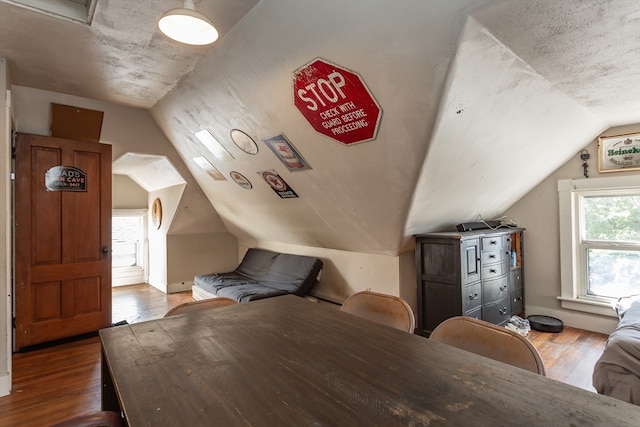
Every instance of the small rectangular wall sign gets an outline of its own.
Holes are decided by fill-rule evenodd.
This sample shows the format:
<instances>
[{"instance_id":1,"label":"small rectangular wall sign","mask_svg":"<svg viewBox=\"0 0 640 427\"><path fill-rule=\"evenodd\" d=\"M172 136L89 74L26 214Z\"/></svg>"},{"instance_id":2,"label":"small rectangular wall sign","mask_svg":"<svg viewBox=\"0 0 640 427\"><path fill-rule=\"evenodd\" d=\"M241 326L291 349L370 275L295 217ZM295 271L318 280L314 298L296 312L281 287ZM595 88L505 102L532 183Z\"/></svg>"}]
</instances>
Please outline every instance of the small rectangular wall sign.
<instances>
[{"instance_id":1,"label":"small rectangular wall sign","mask_svg":"<svg viewBox=\"0 0 640 427\"><path fill-rule=\"evenodd\" d=\"M262 140L281 161L286 166L289 171L298 171L312 168L298 152L284 135L283 133L269 138Z\"/></svg>"},{"instance_id":2,"label":"small rectangular wall sign","mask_svg":"<svg viewBox=\"0 0 640 427\"><path fill-rule=\"evenodd\" d=\"M602 136L598 138L598 164L600 173L625 171L640 170L640 132L636 133L632 133L612 136Z\"/></svg>"},{"instance_id":3,"label":"small rectangular wall sign","mask_svg":"<svg viewBox=\"0 0 640 427\"><path fill-rule=\"evenodd\" d=\"M265 181L279 197L284 199L297 198L299 197L295 192L282 178L275 170L267 170L265 171L258 172L262 177Z\"/></svg>"},{"instance_id":4,"label":"small rectangular wall sign","mask_svg":"<svg viewBox=\"0 0 640 427\"><path fill-rule=\"evenodd\" d=\"M45 187L47 191L87 192L87 180L86 173L80 169L69 166L53 166L45 172Z\"/></svg>"}]
</instances>

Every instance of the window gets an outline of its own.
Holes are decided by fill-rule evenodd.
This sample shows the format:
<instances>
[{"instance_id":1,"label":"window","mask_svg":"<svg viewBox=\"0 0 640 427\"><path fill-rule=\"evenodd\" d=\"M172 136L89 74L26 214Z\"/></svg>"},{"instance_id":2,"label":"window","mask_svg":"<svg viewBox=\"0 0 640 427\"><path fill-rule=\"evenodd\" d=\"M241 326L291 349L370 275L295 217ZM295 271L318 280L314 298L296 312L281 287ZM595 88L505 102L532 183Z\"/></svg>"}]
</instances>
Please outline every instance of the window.
<instances>
[{"instance_id":1,"label":"window","mask_svg":"<svg viewBox=\"0 0 640 427\"><path fill-rule=\"evenodd\" d=\"M640 293L640 179L636 177L618 177L575 180L559 180L558 185L560 204L561 279L563 307L603 314L613 314L609 308L612 301L620 297Z\"/></svg>"},{"instance_id":2,"label":"window","mask_svg":"<svg viewBox=\"0 0 640 427\"><path fill-rule=\"evenodd\" d=\"M146 226L147 217L146 210L114 210L112 214L112 280L114 286L131 284L144 283L146 280Z\"/></svg>"},{"instance_id":3,"label":"window","mask_svg":"<svg viewBox=\"0 0 640 427\"><path fill-rule=\"evenodd\" d=\"M613 196L604 194L590 195L580 194L580 214L579 218L581 222L580 253L584 258L583 266L586 276L584 294L589 297L600 298L617 298L639 293L640 281L640 195L631 193L616 191L619 195Z\"/></svg>"}]
</instances>

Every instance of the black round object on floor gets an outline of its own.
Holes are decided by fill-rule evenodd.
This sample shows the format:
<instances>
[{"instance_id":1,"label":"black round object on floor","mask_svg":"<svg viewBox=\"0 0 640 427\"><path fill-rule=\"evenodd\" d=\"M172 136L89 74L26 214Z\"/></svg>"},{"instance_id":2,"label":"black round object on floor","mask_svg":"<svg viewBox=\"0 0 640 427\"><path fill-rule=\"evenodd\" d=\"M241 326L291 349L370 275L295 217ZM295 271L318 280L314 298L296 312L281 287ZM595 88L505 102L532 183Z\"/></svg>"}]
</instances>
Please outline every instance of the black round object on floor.
<instances>
[{"instance_id":1,"label":"black round object on floor","mask_svg":"<svg viewBox=\"0 0 640 427\"><path fill-rule=\"evenodd\" d=\"M531 315L526 318L529 322L532 329L545 332L551 332L555 333L563 331L563 322L559 319L547 316L539 315Z\"/></svg>"}]
</instances>

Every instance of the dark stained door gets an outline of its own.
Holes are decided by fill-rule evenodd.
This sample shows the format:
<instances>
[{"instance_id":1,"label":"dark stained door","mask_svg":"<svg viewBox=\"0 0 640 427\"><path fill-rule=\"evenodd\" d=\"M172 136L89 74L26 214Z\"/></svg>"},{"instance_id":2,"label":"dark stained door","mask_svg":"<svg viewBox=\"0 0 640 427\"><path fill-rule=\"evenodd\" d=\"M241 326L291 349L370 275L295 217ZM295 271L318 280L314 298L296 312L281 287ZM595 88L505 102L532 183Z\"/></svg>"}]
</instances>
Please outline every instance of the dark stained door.
<instances>
[{"instance_id":1,"label":"dark stained door","mask_svg":"<svg viewBox=\"0 0 640 427\"><path fill-rule=\"evenodd\" d=\"M24 134L19 134L16 143L15 251L15 301L16 349L95 331L111 325L111 145ZM45 183L48 170L49 181L59 173L60 188ZM58 165L81 171L74 174L61 173ZM83 181L76 176L80 173L85 173L84 191L76 191Z\"/></svg>"}]
</instances>

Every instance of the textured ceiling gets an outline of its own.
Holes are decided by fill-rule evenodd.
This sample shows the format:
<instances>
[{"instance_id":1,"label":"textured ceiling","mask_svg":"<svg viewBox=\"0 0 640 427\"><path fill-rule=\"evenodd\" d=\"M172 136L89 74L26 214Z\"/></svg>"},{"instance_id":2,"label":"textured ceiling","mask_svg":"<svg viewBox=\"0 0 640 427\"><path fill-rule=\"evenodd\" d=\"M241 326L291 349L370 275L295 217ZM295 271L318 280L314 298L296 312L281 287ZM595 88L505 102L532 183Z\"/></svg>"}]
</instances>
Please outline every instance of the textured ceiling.
<instances>
[{"instance_id":1,"label":"textured ceiling","mask_svg":"<svg viewBox=\"0 0 640 427\"><path fill-rule=\"evenodd\" d=\"M9 61L14 84L103 100L131 106L150 108L204 57L224 42L224 36L257 4L258 0L198 0L195 7L213 20L221 36L214 45L207 47L188 47L167 39L157 29L157 21L164 11L181 5L180 0L96 0L94 21L91 26L61 20L0 1L0 55ZM465 3L489 6L474 10L474 17L538 73L612 124L633 122L638 109L637 70L640 65L640 43L637 32L640 11L635 0L558 1L539 0L535 1L473 1ZM398 10L414 7L420 2L402 0L398 5ZM310 36L300 42L313 47L314 35ZM281 25L286 28L287 16L283 13ZM368 14L375 15L375 11L369 9ZM366 23L366 13L360 16ZM268 4L279 0L267 0Z\"/></svg>"},{"instance_id":2,"label":"textured ceiling","mask_svg":"<svg viewBox=\"0 0 640 427\"><path fill-rule=\"evenodd\" d=\"M150 108L163 96L208 53L223 41L225 34L256 4L258 0L201 0L195 7L213 20L221 36L215 45L205 47L190 47L167 39L157 28L157 21L166 10L181 6L182 2L175 0L98 0L91 26L50 16L0 1L0 56L8 60L13 84L91 98L131 106Z\"/></svg>"}]
</instances>

